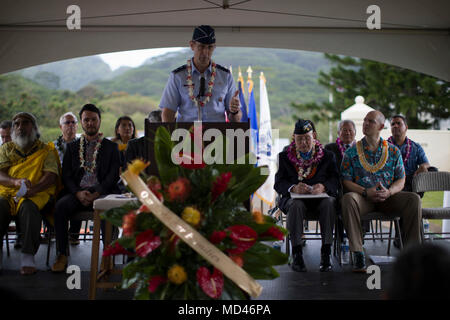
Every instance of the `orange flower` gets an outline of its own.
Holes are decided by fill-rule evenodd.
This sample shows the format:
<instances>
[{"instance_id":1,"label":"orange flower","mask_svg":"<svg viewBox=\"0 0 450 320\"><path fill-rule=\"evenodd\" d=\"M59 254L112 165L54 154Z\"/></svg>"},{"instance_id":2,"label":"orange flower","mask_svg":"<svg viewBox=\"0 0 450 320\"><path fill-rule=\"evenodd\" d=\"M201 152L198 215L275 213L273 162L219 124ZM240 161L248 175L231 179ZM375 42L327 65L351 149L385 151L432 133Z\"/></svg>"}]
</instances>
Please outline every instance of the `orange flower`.
<instances>
[{"instance_id":1,"label":"orange flower","mask_svg":"<svg viewBox=\"0 0 450 320\"><path fill-rule=\"evenodd\" d=\"M183 202L189 197L191 190L191 186L190 181L186 178L182 177L173 182L168 186L168 190L167 190L170 201L176 201Z\"/></svg>"},{"instance_id":2,"label":"orange flower","mask_svg":"<svg viewBox=\"0 0 450 320\"><path fill-rule=\"evenodd\" d=\"M253 213L252 211L253 220L257 223L259 224L263 224L264 222L264 218L262 213L260 212L262 211L254 211Z\"/></svg>"},{"instance_id":3,"label":"orange flower","mask_svg":"<svg viewBox=\"0 0 450 320\"><path fill-rule=\"evenodd\" d=\"M230 259L234 262L240 267L242 267L244 263L244 261L242 257L243 256L237 255L230 255Z\"/></svg>"},{"instance_id":4,"label":"orange flower","mask_svg":"<svg viewBox=\"0 0 450 320\"><path fill-rule=\"evenodd\" d=\"M126 237L132 236L135 230L136 220L137 215L136 214L134 211L132 211L127 214L123 216L123 226L122 224L123 231L123 235Z\"/></svg>"}]
</instances>

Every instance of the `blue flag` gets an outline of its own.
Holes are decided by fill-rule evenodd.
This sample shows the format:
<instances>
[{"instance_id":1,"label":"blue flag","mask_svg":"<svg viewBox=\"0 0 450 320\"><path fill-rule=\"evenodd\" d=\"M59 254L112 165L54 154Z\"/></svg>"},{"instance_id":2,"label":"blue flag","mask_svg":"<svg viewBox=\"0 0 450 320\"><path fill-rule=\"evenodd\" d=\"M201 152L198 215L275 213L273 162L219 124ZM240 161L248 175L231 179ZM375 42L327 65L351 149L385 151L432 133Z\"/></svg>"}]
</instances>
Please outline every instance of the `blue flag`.
<instances>
[{"instance_id":1,"label":"blue flag","mask_svg":"<svg viewBox=\"0 0 450 320\"><path fill-rule=\"evenodd\" d=\"M248 120L247 106L245 100L243 89L243 85L241 81L238 81L239 91L239 97L241 106L241 110L242 114L241 122L247 122Z\"/></svg>"},{"instance_id":2,"label":"blue flag","mask_svg":"<svg viewBox=\"0 0 450 320\"><path fill-rule=\"evenodd\" d=\"M258 122L257 118L255 101L254 96L253 90L250 91L249 104L249 111L250 123L252 146L250 151L255 154L256 157L258 154L259 135L258 128Z\"/></svg>"}]
</instances>

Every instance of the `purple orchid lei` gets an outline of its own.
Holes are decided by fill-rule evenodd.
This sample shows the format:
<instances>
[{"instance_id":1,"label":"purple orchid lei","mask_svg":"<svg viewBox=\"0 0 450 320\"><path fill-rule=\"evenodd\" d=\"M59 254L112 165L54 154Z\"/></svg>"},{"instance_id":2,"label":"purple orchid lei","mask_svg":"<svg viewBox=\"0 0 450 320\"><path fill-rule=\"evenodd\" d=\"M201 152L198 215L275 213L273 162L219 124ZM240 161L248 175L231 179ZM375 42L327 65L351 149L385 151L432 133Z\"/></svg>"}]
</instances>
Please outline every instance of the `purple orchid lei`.
<instances>
[{"instance_id":1,"label":"purple orchid lei","mask_svg":"<svg viewBox=\"0 0 450 320\"><path fill-rule=\"evenodd\" d=\"M406 155L407 156L403 157L403 162L406 167L406 165L408 160L410 156L411 150L411 140L407 137L405 137L405 141L407 144L406 151ZM388 138L388 142L394 145L396 145L394 140L392 136Z\"/></svg>"},{"instance_id":2,"label":"purple orchid lei","mask_svg":"<svg viewBox=\"0 0 450 320\"><path fill-rule=\"evenodd\" d=\"M307 160L304 160L299 154L296 149L295 142L296 141L292 141L292 142L289 146L287 152L288 159L293 163L296 168L303 168L304 170L308 168L313 165L317 165L320 162L324 155L323 148L319 140L315 140L315 145L313 149L313 153L311 159Z\"/></svg>"}]
</instances>

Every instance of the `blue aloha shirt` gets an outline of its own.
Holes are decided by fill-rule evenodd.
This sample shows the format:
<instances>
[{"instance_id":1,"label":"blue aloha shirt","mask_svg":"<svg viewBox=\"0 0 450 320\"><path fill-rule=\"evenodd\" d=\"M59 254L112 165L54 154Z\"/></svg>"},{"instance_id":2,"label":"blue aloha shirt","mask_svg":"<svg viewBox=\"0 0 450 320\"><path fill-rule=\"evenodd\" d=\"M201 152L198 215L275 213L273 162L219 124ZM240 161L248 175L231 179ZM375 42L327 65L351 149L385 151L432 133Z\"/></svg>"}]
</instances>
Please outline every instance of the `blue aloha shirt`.
<instances>
[{"instance_id":1,"label":"blue aloha shirt","mask_svg":"<svg viewBox=\"0 0 450 320\"><path fill-rule=\"evenodd\" d=\"M385 188L390 187L394 181L405 177L405 171L401 154L399 149L395 146L389 143L388 144L388 159L384 167L378 171L374 173L369 172L365 170L359 160L356 144L345 151L341 166L341 178L344 180L348 180L356 183L366 188L370 188L374 186L380 181ZM382 155L382 144L383 140L381 137L378 148L373 152L368 149L368 145L365 138L362 139L364 153L369 164L373 165L379 161Z\"/></svg>"},{"instance_id":2,"label":"blue aloha shirt","mask_svg":"<svg viewBox=\"0 0 450 320\"><path fill-rule=\"evenodd\" d=\"M422 147L417 143L411 140L411 148L410 155L407 162L405 166L405 171L407 176L409 176L413 175L421 164L429 162ZM399 146L395 144L400 150L403 158L406 156L407 150L407 144L406 142Z\"/></svg>"}]
</instances>

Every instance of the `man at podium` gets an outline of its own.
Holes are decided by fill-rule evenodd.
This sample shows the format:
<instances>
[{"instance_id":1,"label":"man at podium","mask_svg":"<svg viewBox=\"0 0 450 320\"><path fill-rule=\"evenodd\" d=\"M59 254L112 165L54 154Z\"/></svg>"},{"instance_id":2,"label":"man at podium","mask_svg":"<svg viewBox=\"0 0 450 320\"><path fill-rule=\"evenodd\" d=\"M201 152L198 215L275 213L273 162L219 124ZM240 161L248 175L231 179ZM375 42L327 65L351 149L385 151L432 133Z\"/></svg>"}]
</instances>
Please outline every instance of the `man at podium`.
<instances>
[{"instance_id":1,"label":"man at podium","mask_svg":"<svg viewBox=\"0 0 450 320\"><path fill-rule=\"evenodd\" d=\"M240 104L238 95L231 72L224 67L214 62L211 58L216 46L215 43L215 33L213 28L207 25L202 25L195 28L192 39L189 44L194 54L193 58L189 59L187 63L172 71L170 75L162 96L159 107L162 109L162 122L184 122L201 121L208 122L225 122L225 112L230 121L235 122L239 122L241 118Z\"/></svg>"}]
</instances>

